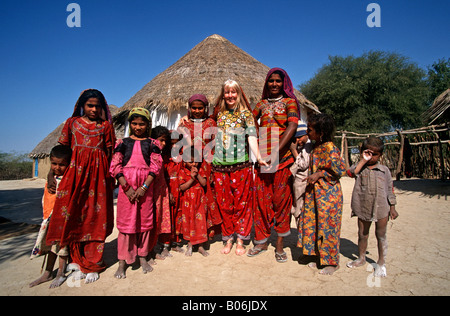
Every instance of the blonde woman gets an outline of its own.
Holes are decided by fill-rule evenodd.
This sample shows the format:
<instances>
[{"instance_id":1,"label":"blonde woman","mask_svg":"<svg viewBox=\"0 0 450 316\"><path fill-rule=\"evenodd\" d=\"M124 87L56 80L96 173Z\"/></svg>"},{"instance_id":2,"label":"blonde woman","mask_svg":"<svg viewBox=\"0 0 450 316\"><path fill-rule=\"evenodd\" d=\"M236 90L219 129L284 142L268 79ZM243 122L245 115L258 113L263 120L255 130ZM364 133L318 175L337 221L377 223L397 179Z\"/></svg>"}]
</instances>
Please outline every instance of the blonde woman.
<instances>
[{"instance_id":1,"label":"blonde woman","mask_svg":"<svg viewBox=\"0 0 450 316\"><path fill-rule=\"evenodd\" d=\"M214 113L217 123L218 130L215 140L215 151L212 163L213 176L217 202L222 218L222 239L225 247L220 252L226 254L231 253L235 233L237 237L236 255L242 255L246 252L244 242L249 240L253 221L254 203L252 163L249 159L249 148L251 149L259 164L268 166L261 158L258 146L256 124L251 109L240 85L235 80L227 80L222 86L220 94L217 99Z\"/></svg>"}]
</instances>

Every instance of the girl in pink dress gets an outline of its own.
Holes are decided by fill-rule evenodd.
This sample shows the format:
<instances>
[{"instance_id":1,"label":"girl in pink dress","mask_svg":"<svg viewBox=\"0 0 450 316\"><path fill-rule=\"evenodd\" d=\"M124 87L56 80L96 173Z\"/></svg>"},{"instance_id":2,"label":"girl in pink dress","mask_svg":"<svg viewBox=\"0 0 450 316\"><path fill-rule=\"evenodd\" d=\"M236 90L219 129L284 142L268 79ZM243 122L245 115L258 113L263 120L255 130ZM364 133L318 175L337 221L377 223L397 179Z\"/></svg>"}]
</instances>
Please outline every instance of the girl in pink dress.
<instances>
[{"instance_id":1,"label":"girl in pink dress","mask_svg":"<svg viewBox=\"0 0 450 316\"><path fill-rule=\"evenodd\" d=\"M131 136L118 141L114 151L110 172L118 181L120 185L117 203L117 227L119 231L118 240L118 251L119 267L114 276L118 279L125 278L126 265L133 264L137 255L144 273L151 272L152 268L147 261L147 257L151 249L151 231L154 227L153 200L153 181L160 172L162 165L161 152L159 142L150 138L151 122L149 111L143 108L136 108L130 111L128 120L130 124Z\"/></svg>"}]
</instances>

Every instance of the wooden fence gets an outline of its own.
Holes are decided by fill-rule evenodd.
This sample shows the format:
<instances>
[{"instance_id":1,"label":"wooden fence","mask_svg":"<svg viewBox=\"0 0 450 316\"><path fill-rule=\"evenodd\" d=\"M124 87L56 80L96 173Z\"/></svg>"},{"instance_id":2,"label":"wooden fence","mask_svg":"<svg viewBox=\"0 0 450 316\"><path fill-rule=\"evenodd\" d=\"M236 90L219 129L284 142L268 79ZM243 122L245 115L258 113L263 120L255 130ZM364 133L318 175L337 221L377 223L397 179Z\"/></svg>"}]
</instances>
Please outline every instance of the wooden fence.
<instances>
[{"instance_id":1,"label":"wooden fence","mask_svg":"<svg viewBox=\"0 0 450 316\"><path fill-rule=\"evenodd\" d=\"M398 130L386 133L378 133L362 134L346 131L337 131L336 136L338 146L340 142L341 153L348 167L359 160L359 149L363 139L369 136L376 136L383 139L385 146L382 162L390 168L392 174L400 181L401 176L438 179L447 180L450 175L450 122L442 124L429 126L408 130Z\"/></svg>"}]
</instances>

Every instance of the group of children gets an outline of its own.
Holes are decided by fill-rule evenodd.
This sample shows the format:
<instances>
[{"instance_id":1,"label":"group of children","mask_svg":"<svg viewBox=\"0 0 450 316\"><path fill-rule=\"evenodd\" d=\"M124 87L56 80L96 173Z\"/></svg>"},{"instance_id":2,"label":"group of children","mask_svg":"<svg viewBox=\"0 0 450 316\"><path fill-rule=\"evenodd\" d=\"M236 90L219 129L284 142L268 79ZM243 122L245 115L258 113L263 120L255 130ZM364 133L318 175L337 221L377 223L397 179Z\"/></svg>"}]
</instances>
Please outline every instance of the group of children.
<instances>
[{"instance_id":1,"label":"group of children","mask_svg":"<svg viewBox=\"0 0 450 316\"><path fill-rule=\"evenodd\" d=\"M287 256L283 249L283 239L290 234L290 219L293 214L298 230L298 246L304 250L301 261L319 269L321 274L333 274L339 267L339 246L343 199L339 178L347 174L356 178L352 199L352 216L358 216L358 238L359 258L347 264L350 269L364 264L370 225L375 222L379 253L377 276L386 276L385 257L387 248L386 229L388 219L397 217L390 170L379 163L383 150L383 141L374 137L366 138L361 147L361 161L347 170L337 147L333 144L334 122L331 116L324 114L311 114L306 124L300 120L299 104L293 92L292 84L286 72L278 67L268 72L261 102L252 111L241 87L230 79L223 85L212 115L207 114L208 101L204 95L196 94L189 99L188 115L181 120L179 129L171 131L162 126L152 128L149 110L142 108L131 109L128 118L130 136L116 142L110 114L105 98L97 89L84 90L75 106L74 113L66 122L58 144L50 153L51 168L43 197L44 219L31 257L48 254L46 272L29 286L52 280L53 267L59 255L59 270L50 287L60 286L66 278L66 269L74 272L75 279L86 279L86 283L95 282L104 268L103 249L106 237L113 231L113 188L118 185L116 226L119 231L117 241L119 267L115 274L117 279L126 278L126 267L138 259L144 273L152 271L152 260L147 260L159 241L163 248L154 255L161 260L171 255L169 250L182 252L183 240L187 242L186 255L191 256L196 247L203 256L209 256L206 244L215 235L221 233L224 246L221 253L229 254L236 234L236 255L243 255L246 251L244 242L250 240L251 229L255 229L254 246L246 255L254 257L267 250L272 226L278 234L274 255L277 262L287 262ZM262 143L264 139L272 139L277 136L269 145ZM254 165L250 158L252 153L256 159Z\"/></svg>"}]
</instances>

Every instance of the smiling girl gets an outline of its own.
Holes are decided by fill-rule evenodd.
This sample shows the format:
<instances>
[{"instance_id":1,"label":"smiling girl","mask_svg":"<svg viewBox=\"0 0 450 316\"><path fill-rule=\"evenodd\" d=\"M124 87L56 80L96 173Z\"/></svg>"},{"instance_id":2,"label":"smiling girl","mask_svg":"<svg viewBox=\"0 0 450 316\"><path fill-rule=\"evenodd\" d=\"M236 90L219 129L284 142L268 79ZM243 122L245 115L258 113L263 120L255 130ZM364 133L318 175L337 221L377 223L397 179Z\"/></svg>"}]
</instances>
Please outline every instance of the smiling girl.
<instances>
[{"instance_id":1,"label":"smiling girl","mask_svg":"<svg viewBox=\"0 0 450 316\"><path fill-rule=\"evenodd\" d=\"M113 230L113 180L108 173L111 154L115 141L115 135L108 106L102 93L94 89L89 89L82 92L76 104L72 117L67 119L58 142L71 147L73 152L70 164L64 177L60 182L47 238L47 244L59 242L61 246L69 245L72 263L68 267L76 271L75 278L81 279L85 278L87 284L96 281L99 277L98 273L104 270L103 255L104 240Z\"/></svg>"},{"instance_id":2,"label":"smiling girl","mask_svg":"<svg viewBox=\"0 0 450 316\"><path fill-rule=\"evenodd\" d=\"M130 111L128 119L130 126L131 136L118 141L114 153L111 165L110 172L118 181L120 186L117 205L118 251L119 267L114 277L121 279L126 277L125 271L127 265L133 264L137 256L144 274L153 270L147 261L147 257L151 249L151 243L152 239L151 232L154 228L153 209L153 184L154 180L161 170L162 162L160 145L158 141L150 138L151 120L148 110L141 108L135 108Z\"/></svg>"}]
</instances>

